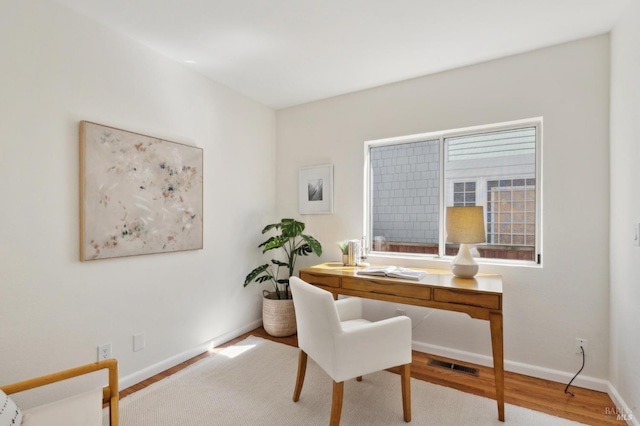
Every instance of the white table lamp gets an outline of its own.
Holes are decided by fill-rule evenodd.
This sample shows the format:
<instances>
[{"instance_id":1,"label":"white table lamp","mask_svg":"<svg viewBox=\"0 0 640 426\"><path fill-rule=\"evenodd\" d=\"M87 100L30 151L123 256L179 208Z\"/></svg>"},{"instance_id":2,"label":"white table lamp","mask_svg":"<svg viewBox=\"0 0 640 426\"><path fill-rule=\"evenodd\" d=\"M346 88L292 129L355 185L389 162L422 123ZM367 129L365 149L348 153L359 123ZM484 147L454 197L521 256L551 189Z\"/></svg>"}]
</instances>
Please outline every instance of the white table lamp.
<instances>
[{"instance_id":1,"label":"white table lamp","mask_svg":"<svg viewBox=\"0 0 640 426\"><path fill-rule=\"evenodd\" d=\"M478 265L470 252L468 244L482 243L486 242L483 210L483 206L467 206L463 207L447 207L446 216L446 225L447 237L446 242L460 244L459 250L457 255L452 262L452 271L455 276L463 278L472 278L478 271Z\"/></svg>"}]
</instances>

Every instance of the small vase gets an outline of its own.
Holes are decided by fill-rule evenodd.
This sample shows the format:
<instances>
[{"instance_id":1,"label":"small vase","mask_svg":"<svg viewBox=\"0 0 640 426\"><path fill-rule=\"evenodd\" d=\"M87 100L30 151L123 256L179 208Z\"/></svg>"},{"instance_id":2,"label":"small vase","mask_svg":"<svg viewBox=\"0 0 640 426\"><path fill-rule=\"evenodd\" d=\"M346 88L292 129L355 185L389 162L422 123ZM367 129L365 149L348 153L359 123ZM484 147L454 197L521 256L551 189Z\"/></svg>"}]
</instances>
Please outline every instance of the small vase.
<instances>
[{"instance_id":1,"label":"small vase","mask_svg":"<svg viewBox=\"0 0 640 426\"><path fill-rule=\"evenodd\" d=\"M342 257L342 261L344 266L347 266L349 262L349 258L348 254L343 254Z\"/></svg>"}]
</instances>

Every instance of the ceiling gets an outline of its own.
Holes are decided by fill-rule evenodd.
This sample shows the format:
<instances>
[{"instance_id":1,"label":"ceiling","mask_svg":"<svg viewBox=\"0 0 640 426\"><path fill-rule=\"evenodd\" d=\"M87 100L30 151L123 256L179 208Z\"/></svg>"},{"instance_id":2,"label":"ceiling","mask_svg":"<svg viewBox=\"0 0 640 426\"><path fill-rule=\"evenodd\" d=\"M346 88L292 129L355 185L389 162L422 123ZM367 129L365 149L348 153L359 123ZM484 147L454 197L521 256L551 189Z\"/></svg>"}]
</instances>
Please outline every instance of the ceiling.
<instances>
[{"instance_id":1,"label":"ceiling","mask_svg":"<svg viewBox=\"0 0 640 426\"><path fill-rule=\"evenodd\" d=\"M55 0L60 3L189 67L219 83L273 108L278 109L429 74L608 32L631 0L161 0Z\"/></svg>"}]
</instances>

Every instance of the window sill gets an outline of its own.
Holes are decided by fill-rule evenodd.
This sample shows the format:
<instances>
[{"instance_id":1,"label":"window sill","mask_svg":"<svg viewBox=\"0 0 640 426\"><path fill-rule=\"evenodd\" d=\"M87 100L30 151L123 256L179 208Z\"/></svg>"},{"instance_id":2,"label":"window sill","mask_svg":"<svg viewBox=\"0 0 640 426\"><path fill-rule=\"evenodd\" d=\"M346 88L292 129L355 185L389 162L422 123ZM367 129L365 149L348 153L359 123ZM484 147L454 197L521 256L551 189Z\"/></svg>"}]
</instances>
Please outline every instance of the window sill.
<instances>
[{"instance_id":1,"label":"window sill","mask_svg":"<svg viewBox=\"0 0 640 426\"><path fill-rule=\"evenodd\" d=\"M426 255L406 253L374 252L368 254L367 262L374 264L392 264L396 266L417 267L424 267L436 269L449 269L454 256L448 256L440 257L436 255ZM475 258L479 265L487 265L503 267L531 268L542 269L542 264L538 264L532 261L514 260L487 258Z\"/></svg>"}]
</instances>

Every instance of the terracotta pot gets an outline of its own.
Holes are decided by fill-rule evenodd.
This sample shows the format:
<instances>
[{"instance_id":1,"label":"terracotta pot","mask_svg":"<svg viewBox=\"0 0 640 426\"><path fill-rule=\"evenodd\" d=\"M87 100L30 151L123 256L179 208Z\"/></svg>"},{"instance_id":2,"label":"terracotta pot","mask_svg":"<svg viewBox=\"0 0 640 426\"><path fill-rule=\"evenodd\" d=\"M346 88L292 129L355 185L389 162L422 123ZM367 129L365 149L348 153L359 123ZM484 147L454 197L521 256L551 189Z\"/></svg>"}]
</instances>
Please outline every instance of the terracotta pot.
<instances>
[{"instance_id":1,"label":"terracotta pot","mask_svg":"<svg viewBox=\"0 0 640 426\"><path fill-rule=\"evenodd\" d=\"M263 320L263 327L268 334L275 337L285 337L295 334L297 330L294 306L292 299L277 299L275 292L267 292L266 289L263 293L263 310L262 314Z\"/></svg>"}]
</instances>

